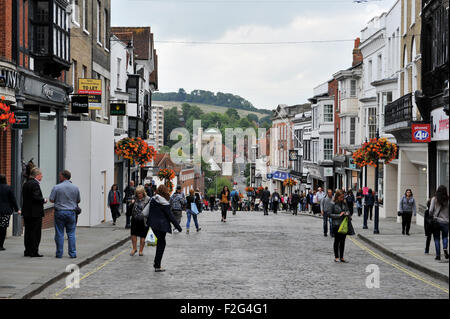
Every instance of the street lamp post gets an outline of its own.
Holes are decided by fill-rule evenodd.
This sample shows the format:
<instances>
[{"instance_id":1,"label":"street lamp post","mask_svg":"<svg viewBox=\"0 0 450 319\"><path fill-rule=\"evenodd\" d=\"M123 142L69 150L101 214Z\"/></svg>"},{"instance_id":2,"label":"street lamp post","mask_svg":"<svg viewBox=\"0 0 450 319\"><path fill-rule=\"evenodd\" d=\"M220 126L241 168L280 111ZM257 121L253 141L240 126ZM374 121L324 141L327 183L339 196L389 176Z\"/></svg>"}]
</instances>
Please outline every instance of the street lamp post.
<instances>
[{"instance_id":1,"label":"street lamp post","mask_svg":"<svg viewBox=\"0 0 450 319\"><path fill-rule=\"evenodd\" d=\"M379 208L378 195L378 191L379 165L379 160L377 156L377 158L375 170L375 204L374 223L374 234L379 234L379 227L378 229L379 223ZM376 138L378 141L379 137L379 131L377 128Z\"/></svg>"}]
</instances>

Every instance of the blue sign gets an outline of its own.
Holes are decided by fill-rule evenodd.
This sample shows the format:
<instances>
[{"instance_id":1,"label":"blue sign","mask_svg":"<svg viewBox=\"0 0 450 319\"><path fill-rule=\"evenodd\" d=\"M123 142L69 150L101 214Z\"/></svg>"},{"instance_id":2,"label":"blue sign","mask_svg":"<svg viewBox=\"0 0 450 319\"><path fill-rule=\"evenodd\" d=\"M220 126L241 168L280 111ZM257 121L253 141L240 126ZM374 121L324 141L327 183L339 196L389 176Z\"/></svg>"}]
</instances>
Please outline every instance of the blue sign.
<instances>
[{"instance_id":1,"label":"blue sign","mask_svg":"<svg viewBox=\"0 0 450 319\"><path fill-rule=\"evenodd\" d=\"M285 172L275 171L277 172L273 173L273 178L276 179L285 181L284 180L291 177L290 174L289 174Z\"/></svg>"}]
</instances>

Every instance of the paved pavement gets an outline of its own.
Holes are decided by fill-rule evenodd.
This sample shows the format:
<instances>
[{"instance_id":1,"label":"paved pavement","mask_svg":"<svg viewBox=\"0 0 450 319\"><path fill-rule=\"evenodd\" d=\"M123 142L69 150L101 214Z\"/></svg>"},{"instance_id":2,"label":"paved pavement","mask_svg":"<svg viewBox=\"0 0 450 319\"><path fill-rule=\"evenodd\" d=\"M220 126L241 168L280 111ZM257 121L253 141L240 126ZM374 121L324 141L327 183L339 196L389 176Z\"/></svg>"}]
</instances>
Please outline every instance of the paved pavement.
<instances>
[{"instance_id":1,"label":"paved pavement","mask_svg":"<svg viewBox=\"0 0 450 319\"><path fill-rule=\"evenodd\" d=\"M448 299L448 284L402 264L377 251L354 236L347 239L345 256L349 263L335 263L332 249L333 239L322 235L322 220L308 216L283 214L264 216L262 212L238 212L236 216L230 214L226 223L220 223L220 212L205 212L200 215L201 232L181 233L176 233L167 236L167 245L162 264L168 271L164 273L155 273L152 269L155 247L145 247L144 256L129 256L130 249L129 242L80 269L80 289L68 289L64 280L58 281L39 294L35 298L78 298L82 299L111 298L129 299L133 298L186 299L219 298L264 298L284 299L303 298L346 298L350 299L383 298L443 298ZM367 288L368 276L375 274L372 269L379 269L379 288Z\"/></svg>"},{"instance_id":2,"label":"paved pavement","mask_svg":"<svg viewBox=\"0 0 450 319\"><path fill-rule=\"evenodd\" d=\"M21 298L30 294L51 282L57 277L65 273L66 266L72 264L83 265L89 263L92 258L108 249L116 247L129 237L129 230L124 230L125 217L121 216L118 221L117 226L112 226L111 222L90 228L82 227L77 228L77 258L73 259L69 258L67 250L67 241L65 241L64 253L64 257L61 259L54 258L56 249L54 238L54 229L50 229L42 231L42 236L40 248L40 253L45 256L41 258L34 258L24 257L24 241L23 237L8 237L5 242L6 251L0 251L0 298Z\"/></svg>"}]
</instances>

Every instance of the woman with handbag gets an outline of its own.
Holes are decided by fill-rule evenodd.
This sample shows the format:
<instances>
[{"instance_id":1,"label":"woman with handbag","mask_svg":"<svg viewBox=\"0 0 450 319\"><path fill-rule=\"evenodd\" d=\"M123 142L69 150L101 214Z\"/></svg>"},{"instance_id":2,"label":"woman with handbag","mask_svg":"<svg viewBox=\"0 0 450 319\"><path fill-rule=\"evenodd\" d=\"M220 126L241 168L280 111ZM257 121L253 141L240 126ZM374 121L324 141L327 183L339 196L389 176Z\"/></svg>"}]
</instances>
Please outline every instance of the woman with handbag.
<instances>
[{"instance_id":1,"label":"woman with handbag","mask_svg":"<svg viewBox=\"0 0 450 319\"><path fill-rule=\"evenodd\" d=\"M200 211L199 209L200 205L201 207L200 198L196 196L195 192L192 188L189 192L191 194L186 198L187 202L187 207L186 212L187 216L186 233L188 234L189 232L191 217L194 219L194 223L196 227L197 232L201 230L198 223L198 215Z\"/></svg>"},{"instance_id":2,"label":"woman with handbag","mask_svg":"<svg viewBox=\"0 0 450 319\"><path fill-rule=\"evenodd\" d=\"M448 249L448 240L449 218L449 198L447 189L445 185L440 185L431 201L430 208L430 215L433 219L432 220L433 235L435 243L436 253L436 260L440 260L440 236L442 233L443 248L446 260L449 258Z\"/></svg>"},{"instance_id":3,"label":"woman with handbag","mask_svg":"<svg viewBox=\"0 0 450 319\"><path fill-rule=\"evenodd\" d=\"M230 203L230 196L231 198L230 192L227 186L224 186L222 191L220 195L220 199L222 215L222 222L226 222L227 213Z\"/></svg>"},{"instance_id":4,"label":"woman with handbag","mask_svg":"<svg viewBox=\"0 0 450 319\"><path fill-rule=\"evenodd\" d=\"M139 256L143 256L143 250L145 246L145 240L147 233L149 229L145 222L145 217L143 212L145 207L149 204L150 200L145 190L144 186L141 185L136 188L135 192L135 196L132 200L133 208L131 215L131 238L133 250L129 255L133 256L137 253L137 237L140 237Z\"/></svg>"},{"instance_id":5,"label":"woman with handbag","mask_svg":"<svg viewBox=\"0 0 450 319\"><path fill-rule=\"evenodd\" d=\"M344 258L345 241L347 234L351 235L353 232L350 221L351 217L347 204L345 201L345 193L341 190L337 190L335 194L334 201L335 204L332 212L328 214L332 221L332 227L334 235L334 245L333 245L335 257L335 262L341 262L345 263L347 262ZM342 223L347 216L348 229L349 229L348 233L340 233L339 229Z\"/></svg>"},{"instance_id":6,"label":"woman with handbag","mask_svg":"<svg viewBox=\"0 0 450 319\"><path fill-rule=\"evenodd\" d=\"M405 233L409 236L409 232L411 224L412 217L413 213L415 217L416 213L416 203L412 193L411 189L407 189L399 204L399 214L401 215L402 219L402 234L405 235Z\"/></svg>"},{"instance_id":7,"label":"woman with handbag","mask_svg":"<svg viewBox=\"0 0 450 319\"><path fill-rule=\"evenodd\" d=\"M151 199L147 214L146 210L144 210L144 215L148 215L147 222L147 226L150 226L157 240L156 252L154 262L155 272L163 272L166 270L160 267L166 244L166 233L172 233L171 223L176 227L179 232L183 231L172 212L169 201L170 199L170 195L167 186L161 184L156 191L156 195Z\"/></svg>"},{"instance_id":8,"label":"woman with handbag","mask_svg":"<svg viewBox=\"0 0 450 319\"><path fill-rule=\"evenodd\" d=\"M118 184L114 184L109 192L108 197L108 207L110 207L111 212L113 220L113 225L116 225L116 221L119 216L120 218L119 208L122 202L121 198L121 194L119 190L118 189Z\"/></svg>"},{"instance_id":9,"label":"woman with handbag","mask_svg":"<svg viewBox=\"0 0 450 319\"><path fill-rule=\"evenodd\" d=\"M21 214L21 212L18 207L17 202L11 187L7 184L6 175L0 175L0 251L4 251L6 249L3 247L6 236L7 229L9 226L10 217L13 213L15 211Z\"/></svg>"}]
</instances>

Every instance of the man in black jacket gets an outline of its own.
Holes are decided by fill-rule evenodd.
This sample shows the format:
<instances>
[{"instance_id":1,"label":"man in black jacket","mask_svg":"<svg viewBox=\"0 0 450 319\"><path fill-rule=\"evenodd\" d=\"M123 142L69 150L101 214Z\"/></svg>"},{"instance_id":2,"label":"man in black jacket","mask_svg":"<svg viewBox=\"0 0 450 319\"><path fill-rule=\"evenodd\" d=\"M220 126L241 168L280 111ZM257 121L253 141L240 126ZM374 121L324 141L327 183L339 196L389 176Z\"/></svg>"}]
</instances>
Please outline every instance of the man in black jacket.
<instances>
[{"instance_id":1,"label":"man in black jacket","mask_svg":"<svg viewBox=\"0 0 450 319\"><path fill-rule=\"evenodd\" d=\"M264 215L268 215L268 207L270 199L270 192L268 191L268 187L265 187L265 189L262 193L261 198L262 204L263 202L264 211Z\"/></svg>"},{"instance_id":2,"label":"man in black jacket","mask_svg":"<svg viewBox=\"0 0 450 319\"><path fill-rule=\"evenodd\" d=\"M22 213L24 220L25 231L24 238L25 249L24 256L33 257L44 257L39 254L39 245L41 240L42 220L44 216L44 204L48 202L43 196L41 191L40 184L43 177L41 170L38 168L33 168L30 175L30 179L23 185L22 194L23 202Z\"/></svg>"},{"instance_id":3,"label":"man in black jacket","mask_svg":"<svg viewBox=\"0 0 450 319\"><path fill-rule=\"evenodd\" d=\"M275 190L273 194L272 195L273 210L274 214L277 214L277 212L281 198L280 194L277 192L277 188L275 188Z\"/></svg>"},{"instance_id":4,"label":"man in black jacket","mask_svg":"<svg viewBox=\"0 0 450 319\"><path fill-rule=\"evenodd\" d=\"M298 213L298 205L301 199L299 193L298 195L298 190L295 190L295 192L292 196L291 205L292 205L293 215L297 215Z\"/></svg>"}]
</instances>

